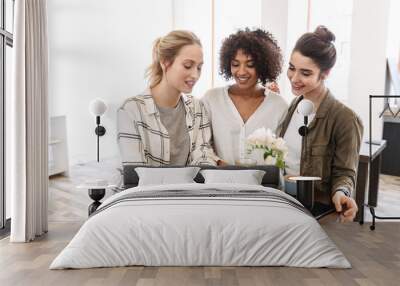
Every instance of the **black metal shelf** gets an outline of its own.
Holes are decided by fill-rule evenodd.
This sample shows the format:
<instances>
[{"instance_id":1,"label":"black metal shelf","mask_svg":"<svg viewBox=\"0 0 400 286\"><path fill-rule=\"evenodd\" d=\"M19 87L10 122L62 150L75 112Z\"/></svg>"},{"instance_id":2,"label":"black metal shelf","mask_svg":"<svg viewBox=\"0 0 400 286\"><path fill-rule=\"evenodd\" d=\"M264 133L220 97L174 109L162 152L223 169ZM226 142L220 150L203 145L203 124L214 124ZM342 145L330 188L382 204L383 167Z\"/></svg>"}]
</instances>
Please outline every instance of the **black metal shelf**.
<instances>
[{"instance_id":1,"label":"black metal shelf","mask_svg":"<svg viewBox=\"0 0 400 286\"><path fill-rule=\"evenodd\" d=\"M380 98L384 99L384 103L385 105L383 110L380 114L379 119L385 114L388 109L390 114L393 118L400 117L400 109L395 111L391 110L389 100L387 99L394 98L400 98L400 95L369 95L369 143L368 141L369 147L369 178L371 178L372 152L372 144L373 146L372 139L372 103L373 99ZM372 216L372 223L370 227L371 230L375 230L376 219L387 220L393 220L400 219L400 217L396 217L392 216L388 217L380 216L376 215L375 210L375 206L366 205L369 209Z\"/></svg>"}]
</instances>

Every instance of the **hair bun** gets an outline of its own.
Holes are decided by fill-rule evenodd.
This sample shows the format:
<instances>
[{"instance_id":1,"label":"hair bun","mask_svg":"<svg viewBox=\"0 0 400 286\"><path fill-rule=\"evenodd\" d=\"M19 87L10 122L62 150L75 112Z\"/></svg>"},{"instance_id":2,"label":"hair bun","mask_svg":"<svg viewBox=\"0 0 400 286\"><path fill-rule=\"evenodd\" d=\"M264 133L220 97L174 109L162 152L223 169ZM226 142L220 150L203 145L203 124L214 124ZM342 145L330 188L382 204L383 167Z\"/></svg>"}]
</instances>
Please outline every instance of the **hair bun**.
<instances>
[{"instance_id":1,"label":"hair bun","mask_svg":"<svg viewBox=\"0 0 400 286\"><path fill-rule=\"evenodd\" d=\"M326 42L330 43L335 41L335 36L329 29L322 25L320 25L315 29L314 34L320 39Z\"/></svg>"}]
</instances>

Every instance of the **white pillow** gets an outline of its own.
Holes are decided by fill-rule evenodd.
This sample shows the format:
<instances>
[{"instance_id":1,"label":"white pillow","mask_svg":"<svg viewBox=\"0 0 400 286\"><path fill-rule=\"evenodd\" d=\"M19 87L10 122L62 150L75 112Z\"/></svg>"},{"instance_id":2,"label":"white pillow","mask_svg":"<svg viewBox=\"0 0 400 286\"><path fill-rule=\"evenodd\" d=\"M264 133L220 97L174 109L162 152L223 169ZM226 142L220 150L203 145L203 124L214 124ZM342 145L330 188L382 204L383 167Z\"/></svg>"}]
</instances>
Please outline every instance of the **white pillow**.
<instances>
[{"instance_id":1,"label":"white pillow","mask_svg":"<svg viewBox=\"0 0 400 286\"><path fill-rule=\"evenodd\" d=\"M171 184L175 184L194 183L194 179L201 168L197 167L193 167L171 168L152 168L138 167L134 169L138 175L139 179L138 186L159 185Z\"/></svg>"},{"instance_id":2,"label":"white pillow","mask_svg":"<svg viewBox=\"0 0 400 286\"><path fill-rule=\"evenodd\" d=\"M261 185L262 179L266 172L261 170L225 170L211 169L207 169L200 172L204 178L206 183L231 183L242 184L257 185Z\"/></svg>"}]
</instances>

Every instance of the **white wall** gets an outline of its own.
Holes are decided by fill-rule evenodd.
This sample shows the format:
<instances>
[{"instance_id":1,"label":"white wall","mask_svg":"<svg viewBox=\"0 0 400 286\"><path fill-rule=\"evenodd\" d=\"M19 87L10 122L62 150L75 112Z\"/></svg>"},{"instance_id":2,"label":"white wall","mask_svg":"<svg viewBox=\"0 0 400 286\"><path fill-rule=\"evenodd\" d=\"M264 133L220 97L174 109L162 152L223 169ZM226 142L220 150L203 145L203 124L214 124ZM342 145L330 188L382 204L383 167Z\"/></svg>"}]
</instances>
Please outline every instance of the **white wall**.
<instances>
[{"instance_id":1,"label":"white wall","mask_svg":"<svg viewBox=\"0 0 400 286\"><path fill-rule=\"evenodd\" d=\"M374 0L354 0L352 25L351 40L349 91L348 103L350 107L358 113L363 121L364 125L364 137L368 139L369 130L368 126L369 114L369 94L375 94L380 95L384 94L385 80L388 25L389 7L389 0L383 0L378 2ZM373 102L373 126L372 130L373 134L373 139L379 139L382 135L382 121L377 118L383 107L383 100L377 100Z\"/></svg>"},{"instance_id":2,"label":"white wall","mask_svg":"<svg viewBox=\"0 0 400 286\"><path fill-rule=\"evenodd\" d=\"M67 115L67 130L70 164L96 160L96 138L94 132L95 120L88 111L89 102L96 97L104 99L108 105L108 110L102 118L102 124L107 130L106 135L100 138L100 155L104 158L114 156L118 154L116 139L116 110L124 99L137 94L145 88L144 72L146 67L151 63L151 55L152 43L156 38L165 34L172 29L172 2L164 0L131 1L127 0L48 0L49 53L49 115Z\"/></svg>"},{"instance_id":3,"label":"white wall","mask_svg":"<svg viewBox=\"0 0 400 286\"><path fill-rule=\"evenodd\" d=\"M215 47L214 54L215 52L214 70L216 74L215 79L214 86L223 86L227 84L223 77L218 74L219 70L219 60L220 50L223 40L231 34L237 32L238 29L242 29L247 27L252 28L257 28L261 26L261 4L262 0L249 0L245 1L241 0L215 0Z\"/></svg>"},{"instance_id":4,"label":"white wall","mask_svg":"<svg viewBox=\"0 0 400 286\"><path fill-rule=\"evenodd\" d=\"M317 25L324 24L337 35L336 47L338 51L338 60L327 83L338 98L346 103L359 114L365 124L364 136L368 136L368 120L369 94L384 94L386 59L386 45L388 27L389 5L389 0L377 2L373 0L356 0L352 1L344 0L338 1L312 0L310 10L310 30L314 30ZM279 81L282 96L290 102L293 98L288 80L286 76L287 64L296 41L303 33L307 32L308 0L289 0L278 2L271 0L262 0L262 27L272 32L278 40L284 52L285 61L283 71ZM378 118L383 105L379 100L374 103L373 112L376 119L373 124L374 138L380 138L382 130L382 124ZM399 37L398 26L392 24L390 29L396 34L393 41L396 46ZM394 10L397 4L392 4ZM391 52L396 48L391 47Z\"/></svg>"},{"instance_id":5,"label":"white wall","mask_svg":"<svg viewBox=\"0 0 400 286\"><path fill-rule=\"evenodd\" d=\"M275 37L282 52L283 58L283 62L282 73L278 79L277 82L280 88L281 95L289 102L291 98L290 89L286 91L287 81L286 77L287 59L288 61L287 52L289 49L288 44L289 4L289 0L283 0L279 1L273 0L265 0L261 2L261 27L265 30L269 32Z\"/></svg>"},{"instance_id":6,"label":"white wall","mask_svg":"<svg viewBox=\"0 0 400 286\"><path fill-rule=\"evenodd\" d=\"M199 80L196 84L191 94L196 97L201 97L212 85L212 48L212 1L196 0L173 0L173 29L181 29L193 31L200 39L203 47L204 63L201 76Z\"/></svg>"},{"instance_id":7,"label":"white wall","mask_svg":"<svg viewBox=\"0 0 400 286\"><path fill-rule=\"evenodd\" d=\"M216 0L212 1L196 0L173 0L174 28L191 30L199 36L202 42L204 55L204 65L201 77L193 91L193 95L200 98L209 88L226 85L227 83L219 73L219 53L223 40L232 33L235 33L238 29L242 29L246 27L252 28L261 26L261 4L262 0ZM214 20L212 13L214 8Z\"/></svg>"},{"instance_id":8,"label":"white wall","mask_svg":"<svg viewBox=\"0 0 400 286\"><path fill-rule=\"evenodd\" d=\"M283 60L283 64L282 73L278 80L281 95L288 103L292 101L293 97L291 90L290 84L287 78L286 74L291 53L296 41L301 35L307 31L307 22L308 0L261 0L261 24L263 28L273 34L282 50Z\"/></svg>"},{"instance_id":9,"label":"white wall","mask_svg":"<svg viewBox=\"0 0 400 286\"><path fill-rule=\"evenodd\" d=\"M293 97L286 77L287 63L292 49L298 37L307 31L308 0L216 0L212 1L194 0L168 0L131 1L125 0L112 1L100 0L48 0L50 60L50 115L67 115L70 160L71 164L95 160L96 154L95 122L88 111L88 104L93 98L100 97L108 103L109 109L102 119L102 123L107 129L107 133L101 140L101 154L103 158L117 155L115 116L117 108L125 98L135 95L145 88L144 71L151 60L151 46L155 38L166 33L172 29L186 29L194 31L202 40L205 63L201 78L192 93L196 96L202 96L207 89L212 87L212 77L214 73L214 87L228 84L218 75L219 65L219 51L223 39L240 28L249 27L261 27L271 32L276 37L284 54L284 68L279 81L282 95L289 102ZM348 85L342 84L341 88L348 91L348 105L361 115L366 126L368 122L368 94L373 93L383 93L384 85L387 30L387 22L390 0L380 1L378 6L375 0L354 0L351 32L346 30L349 24L332 28L341 30L351 42L349 57L350 67ZM319 10L314 10L315 15L310 20L311 30L324 19L318 14ZM324 9L324 15L329 15L329 9L323 5L318 7L315 3L326 3L321 0L314 0L314 9ZM214 2L214 30L212 23L212 6ZM378 136L381 128L380 124L375 124ZM331 19L326 19L326 25L333 26Z\"/></svg>"},{"instance_id":10,"label":"white wall","mask_svg":"<svg viewBox=\"0 0 400 286\"><path fill-rule=\"evenodd\" d=\"M337 53L337 60L335 65L326 81L326 84L335 96L338 99L347 104L348 96L350 62L351 38L352 16L353 0L338 0L334 1L328 0L312 0L310 8L310 31L314 31L317 26L323 25L329 28L335 35L335 45Z\"/></svg>"},{"instance_id":11,"label":"white wall","mask_svg":"<svg viewBox=\"0 0 400 286\"><path fill-rule=\"evenodd\" d=\"M398 73L399 78L400 76L400 34L399 30L400 24L400 17L398 16L400 9L400 1L396 0L391 0L390 4L389 21L388 39L387 46L387 56L390 60L396 62ZM400 90L397 84L394 84L392 80L389 88L389 92L391 95L400 94ZM400 99L391 99L389 104L400 106Z\"/></svg>"},{"instance_id":12,"label":"white wall","mask_svg":"<svg viewBox=\"0 0 400 286\"><path fill-rule=\"evenodd\" d=\"M395 58L399 63L400 57L400 33L399 29L400 25L400 19L399 15L400 11L400 1L396 0L391 0L390 2L389 23L388 38L387 53L388 57Z\"/></svg>"}]
</instances>

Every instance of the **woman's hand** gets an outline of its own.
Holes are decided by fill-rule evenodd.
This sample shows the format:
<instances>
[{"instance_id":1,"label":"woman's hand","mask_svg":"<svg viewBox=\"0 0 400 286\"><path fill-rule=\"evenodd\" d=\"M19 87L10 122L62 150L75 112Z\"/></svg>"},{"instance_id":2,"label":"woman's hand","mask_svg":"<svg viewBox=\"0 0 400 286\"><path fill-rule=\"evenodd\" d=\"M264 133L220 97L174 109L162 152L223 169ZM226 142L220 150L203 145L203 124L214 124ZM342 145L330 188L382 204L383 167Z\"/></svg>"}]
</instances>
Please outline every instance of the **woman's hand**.
<instances>
[{"instance_id":1,"label":"woman's hand","mask_svg":"<svg viewBox=\"0 0 400 286\"><path fill-rule=\"evenodd\" d=\"M268 83L266 87L270 90L276 93L280 93L280 90L278 84L275 82L270 82L272 83Z\"/></svg>"},{"instance_id":2,"label":"woman's hand","mask_svg":"<svg viewBox=\"0 0 400 286\"><path fill-rule=\"evenodd\" d=\"M228 166L228 162L227 164L226 162L222 160L218 160L217 162L217 166Z\"/></svg>"},{"instance_id":3,"label":"woman's hand","mask_svg":"<svg viewBox=\"0 0 400 286\"><path fill-rule=\"evenodd\" d=\"M336 212L340 213L339 218L340 218L340 222L349 222L353 221L355 217L358 210L358 208L356 202L351 198L346 196L343 192L339 191L337 191L332 198L332 201L335 207L336 211Z\"/></svg>"}]
</instances>

